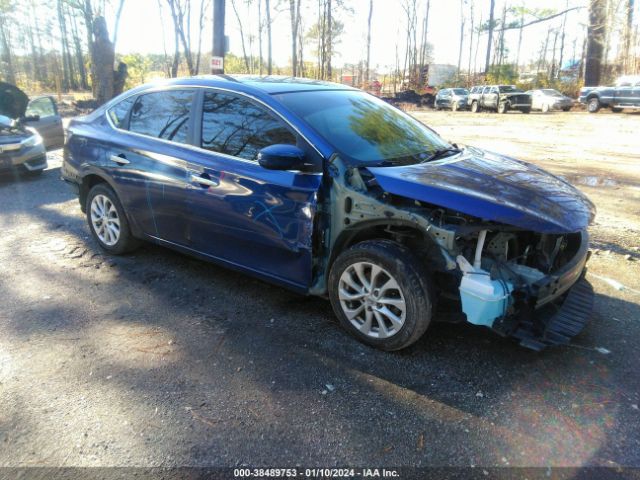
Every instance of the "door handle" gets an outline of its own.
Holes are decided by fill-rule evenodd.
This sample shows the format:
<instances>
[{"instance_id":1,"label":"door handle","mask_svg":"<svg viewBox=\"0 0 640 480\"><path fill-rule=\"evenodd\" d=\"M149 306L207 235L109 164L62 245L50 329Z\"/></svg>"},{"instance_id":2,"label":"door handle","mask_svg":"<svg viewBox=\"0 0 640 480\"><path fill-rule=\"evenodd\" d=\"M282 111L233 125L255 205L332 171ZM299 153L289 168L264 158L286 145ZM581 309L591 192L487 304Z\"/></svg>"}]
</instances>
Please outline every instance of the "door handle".
<instances>
[{"instance_id":1,"label":"door handle","mask_svg":"<svg viewBox=\"0 0 640 480\"><path fill-rule=\"evenodd\" d=\"M119 154L121 155L111 155L110 157L111 161L112 161L120 165L125 165L130 163L123 154Z\"/></svg>"},{"instance_id":2,"label":"door handle","mask_svg":"<svg viewBox=\"0 0 640 480\"><path fill-rule=\"evenodd\" d=\"M191 181L200 185L204 187L204 186L209 187L217 187L219 184L219 182L203 176L193 175L192 173L191 177Z\"/></svg>"}]
</instances>

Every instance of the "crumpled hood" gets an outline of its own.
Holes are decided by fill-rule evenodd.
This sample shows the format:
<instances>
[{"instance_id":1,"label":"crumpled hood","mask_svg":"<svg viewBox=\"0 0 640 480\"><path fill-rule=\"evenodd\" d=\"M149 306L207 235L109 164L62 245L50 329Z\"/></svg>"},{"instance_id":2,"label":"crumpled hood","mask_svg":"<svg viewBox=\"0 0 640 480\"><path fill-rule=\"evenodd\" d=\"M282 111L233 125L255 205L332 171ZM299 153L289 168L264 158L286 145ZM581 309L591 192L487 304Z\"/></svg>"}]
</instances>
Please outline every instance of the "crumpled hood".
<instances>
[{"instance_id":1,"label":"crumpled hood","mask_svg":"<svg viewBox=\"0 0 640 480\"><path fill-rule=\"evenodd\" d=\"M24 115L29 101L28 96L21 90L15 86L4 82L0 82L0 115L2 115L14 119L18 119Z\"/></svg>"},{"instance_id":2,"label":"crumpled hood","mask_svg":"<svg viewBox=\"0 0 640 480\"><path fill-rule=\"evenodd\" d=\"M467 148L459 155L432 162L408 166L390 167L372 167L368 168L383 189L392 194L418 200L480 218L542 233L566 233L579 231L587 227L595 215L595 207L587 197L570 184L534 165L474 148Z\"/></svg>"}]
</instances>

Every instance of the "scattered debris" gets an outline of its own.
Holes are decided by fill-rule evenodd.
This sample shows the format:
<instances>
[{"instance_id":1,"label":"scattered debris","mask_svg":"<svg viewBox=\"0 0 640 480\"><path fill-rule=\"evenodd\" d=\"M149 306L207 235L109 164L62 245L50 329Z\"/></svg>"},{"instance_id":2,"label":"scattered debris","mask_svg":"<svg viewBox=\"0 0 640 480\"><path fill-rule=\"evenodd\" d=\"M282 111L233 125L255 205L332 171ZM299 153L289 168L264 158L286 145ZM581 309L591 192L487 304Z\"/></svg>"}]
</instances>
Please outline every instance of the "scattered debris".
<instances>
[{"instance_id":1,"label":"scattered debris","mask_svg":"<svg viewBox=\"0 0 640 480\"><path fill-rule=\"evenodd\" d=\"M631 408L635 410L639 410L639 408L637 404L633 404L632 403Z\"/></svg>"},{"instance_id":2,"label":"scattered debris","mask_svg":"<svg viewBox=\"0 0 640 480\"><path fill-rule=\"evenodd\" d=\"M336 391L335 390L335 386L331 384L325 384L326 389L330 392Z\"/></svg>"},{"instance_id":3,"label":"scattered debris","mask_svg":"<svg viewBox=\"0 0 640 480\"><path fill-rule=\"evenodd\" d=\"M595 350L602 354L607 355L611 353L609 350L603 347L596 347Z\"/></svg>"},{"instance_id":4,"label":"scattered debris","mask_svg":"<svg viewBox=\"0 0 640 480\"><path fill-rule=\"evenodd\" d=\"M478 391L475 395L476 397L483 398L484 396L483 392L482 391Z\"/></svg>"}]
</instances>

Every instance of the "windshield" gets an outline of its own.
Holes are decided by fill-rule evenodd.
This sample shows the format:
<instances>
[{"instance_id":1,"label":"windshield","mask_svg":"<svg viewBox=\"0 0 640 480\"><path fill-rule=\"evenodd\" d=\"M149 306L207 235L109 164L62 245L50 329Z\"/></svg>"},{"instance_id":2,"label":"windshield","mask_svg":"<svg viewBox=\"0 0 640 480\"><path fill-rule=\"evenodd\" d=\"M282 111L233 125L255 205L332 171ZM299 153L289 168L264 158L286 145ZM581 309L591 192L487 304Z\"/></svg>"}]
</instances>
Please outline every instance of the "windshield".
<instances>
[{"instance_id":1,"label":"windshield","mask_svg":"<svg viewBox=\"0 0 640 480\"><path fill-rule=\"evenodd\" d=\"M559 92L557 90L551 89L544 89L541 91L545 93L545 95L557 97L562 97L563 95Z\"/></svg>"},{"instance_id":2,"label":"windshield","mask_svg":"<svg viewBox=\"0 0 640 480\"><path fill-rule=\"evenodd\" d=\"M502 93L521 92L522 92L522 90L517 88L514 86L499 86L499 91Z\"/></svg>"},{"instance_id":3,"label":"windshield","mask_svg":"<svg viewBox=\"0 0 640 480\"><path fill-rule=\"evenodd\" d=\"M434 152L452 147L433 131L413 118L376 97L360 91L335 91L320 90L274 95L278 100L301 118L338 151L341 157L366 165L407 164L419 163L430 157Z\"/></svg>"},{"instance_id":4,"label":"windshield","mask_svg":"<svg viewBox=\"0 0 640 480\"><path fill-rule=\"evenodd\" d=\"M453 89L453 92L457 95L468 95L468 91L465 89L459 88L455 88L457 89Z\"/></svg>"}]
</instances>

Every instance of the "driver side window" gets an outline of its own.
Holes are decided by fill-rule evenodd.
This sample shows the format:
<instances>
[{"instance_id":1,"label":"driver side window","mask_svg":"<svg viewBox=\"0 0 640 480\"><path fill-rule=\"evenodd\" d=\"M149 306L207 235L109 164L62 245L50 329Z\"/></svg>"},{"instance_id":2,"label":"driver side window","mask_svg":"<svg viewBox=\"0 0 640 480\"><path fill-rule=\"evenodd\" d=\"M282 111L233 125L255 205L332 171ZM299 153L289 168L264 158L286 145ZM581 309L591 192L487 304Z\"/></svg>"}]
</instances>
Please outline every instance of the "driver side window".
<instances>
[{"instance_id":1,"label":"driver side window","mask_svg":"<svg viewBox=\"0 0 640 480\"><path fill-rule=\"evenodd\" d=\"M258 153L262 148L276 144L284 144L297 145L296 137L284 122L265 108L251 101L240 96L221 92L209 91L204 94L201 139L201 148L252 161L256 161Z\"/></svg>"}]
</instances>

